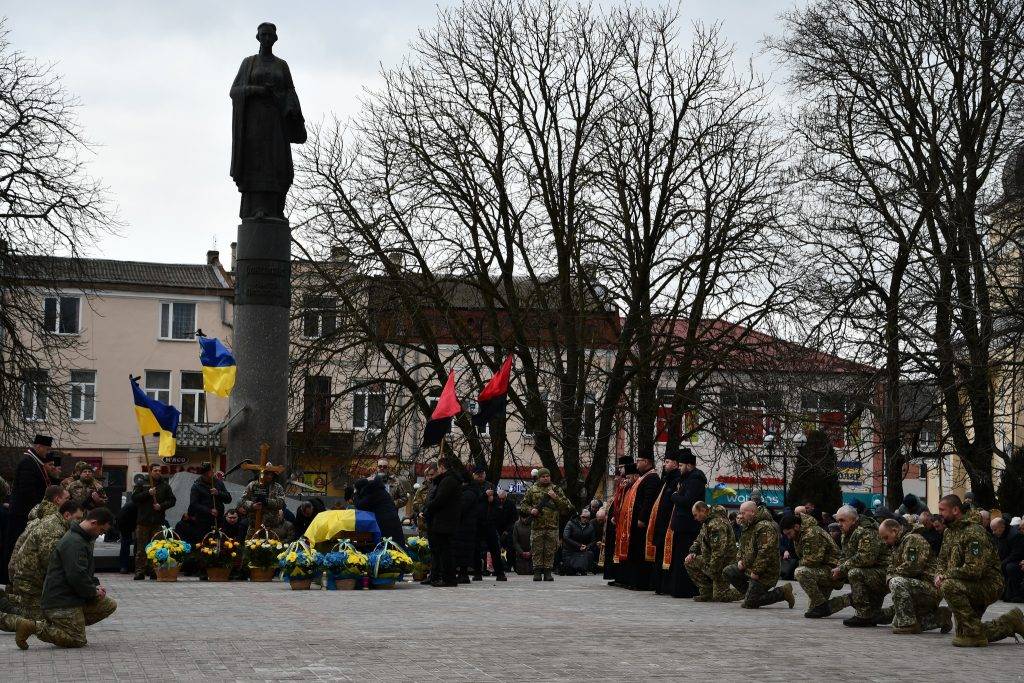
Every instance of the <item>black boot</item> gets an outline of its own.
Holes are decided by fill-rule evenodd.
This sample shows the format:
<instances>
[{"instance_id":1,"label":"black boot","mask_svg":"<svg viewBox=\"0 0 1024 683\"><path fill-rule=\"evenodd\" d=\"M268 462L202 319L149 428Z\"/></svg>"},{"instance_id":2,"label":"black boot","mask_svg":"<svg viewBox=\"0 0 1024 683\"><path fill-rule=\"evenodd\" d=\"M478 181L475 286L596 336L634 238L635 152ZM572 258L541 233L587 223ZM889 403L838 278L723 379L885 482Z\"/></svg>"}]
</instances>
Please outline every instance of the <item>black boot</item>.
<instances>
[{"instance_id":1,"label":"black boot","mask_svg":"<svg viewBox=\"0 0 1024 683\"><path fill-rule=\"evenodd\" d=\"M543 575L543 580L546 581L554 581L554 579L552 573L550 569L545 569Z\"/></svg>"},{"instance_id":2,"label":"black boot","mask_svg":"<svg viewBox=\"0 0 1024 683\"><path fill-rule=\"evenodd\" d=\"M535 571L533 579L533 581L538 582L542 581L542 571Z\"/></svg>"},{"instance_id":3,"label":"black boot","mask_svg":"<svg viewBox=\"0 0 1024 683\"><path fill-rule=\"evenodd\" d=\"M500 573L496 575L496 581L501 581L503 582L508 580L506 575L504 573Z\"/></svg>"}]
</instances>

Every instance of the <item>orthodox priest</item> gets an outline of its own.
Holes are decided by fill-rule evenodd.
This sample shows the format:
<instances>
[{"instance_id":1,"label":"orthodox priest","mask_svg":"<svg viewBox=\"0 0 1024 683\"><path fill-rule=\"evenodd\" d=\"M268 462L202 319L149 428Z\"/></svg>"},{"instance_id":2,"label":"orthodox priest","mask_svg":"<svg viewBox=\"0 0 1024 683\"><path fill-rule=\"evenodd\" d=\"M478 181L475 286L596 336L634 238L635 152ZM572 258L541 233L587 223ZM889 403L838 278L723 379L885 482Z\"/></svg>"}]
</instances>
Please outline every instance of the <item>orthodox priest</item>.
<instances>
[{"instance_id":1,"label":"orthodox priest","mask_svg":"<svg viewBox=\"0 0 1024 683\"><path fill-rule=\"evenodd\" d=\"M672 518L673 506L671 498L676 491L681 474L679 467L679 452L677 448L665 454L661 478L661 489L651 513L647 528L647 532L645 560L653 562L649 589L659 594L663 593L664 574L669 573L662 569L665 535Z\"/></svg>"},{"instance_id":2,"label":"orthodox priest","mask_svg":"<svg viewBox=\"0 0 1024 683\"><path fill-rule=\"evenodd\" d=\"M658 499L661 488L661 480L654 468L653 454L645 453L637 458L637 479L630 487L623 499L623 504L617 518L615 560L620 565L618 580L623 586L632 590L647 590L650 584L653 561L646 560L647 528L653 507Z\"/></svg>"},{"instance_id":3,"label":"orthodox priest","mask_svg":"<svg viewBox=\"0 0 1024 683\"><path fill-rule=\"evenodd\" d=\"M619 585L619 566L615 561L616 533L617 518L625 495L636 478L636 466L632 457L624 456L617 459L617 474L613 496L606 512L603 541L603 577L613 586Z\"/></svg>"},{"instance_id":4,"label":"orthodox priest","mask_svg":"<svg viewBox=\"0 0 1024 683\"><path fill-rule=\"evenodd\" d=\"M663 575L662 592L677 598L692 598L700 592L689 575L684 563L690 547L700 533L701 523L694 518L692 510L694 503L705 500L707 480L706 475L696 467L696 460L691 450L684 447L679 458L681 475L678 481L677 490L672 494L673 510L671 524L666 532L663 567Z\"/></svg>"}]
</instances>

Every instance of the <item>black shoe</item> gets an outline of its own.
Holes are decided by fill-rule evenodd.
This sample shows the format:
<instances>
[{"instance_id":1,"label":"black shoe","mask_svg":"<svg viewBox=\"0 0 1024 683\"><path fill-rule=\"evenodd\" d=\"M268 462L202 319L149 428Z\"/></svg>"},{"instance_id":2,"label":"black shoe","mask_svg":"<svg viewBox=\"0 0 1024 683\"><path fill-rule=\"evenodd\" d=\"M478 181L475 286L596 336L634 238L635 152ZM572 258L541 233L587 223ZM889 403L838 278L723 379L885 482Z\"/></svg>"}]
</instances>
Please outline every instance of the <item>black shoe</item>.
<instances>
[{"instance_id":1,"label":"black shoe","mask_svg":"<svg viewBox=\"0 0 1024 683\"><path fill-rule=\"evenodd\" d=\"M851 627L872 627L876 625L876 620L874 619L857 616L853 616L842 621L844 626Z\"/></svg>"},{"instance_id":2,"label":"black shoe","mask_svg":"<svg viewBox=\"0 0 1024 683\"><path fill-rule=\"evenodd\" d=\"M805 618L824 618L830 616L830 614L827 603L823 603L808 610L804 614Z\"/></svg>"},{"instance_id":3,"label":"black shoe","mask_svg":"<svg viewBox=\"0 0 1024 683\"><path fill-rule=\"evenodd\" d=\"M497 574L495 580L497 581L501 581L503 582L508 580L506 575L504 574Z\"/></svg>"},{"instance_id":4,"label":"black shoe","mask_svg":"<svg viewBox=\"0 0 1024 683\"><path fill-rule=\"evenodd\" d=\"M479 574L477 574L472 576L472 581L481 581L483 580L483 576Z\"/></svg>"},{"instance_id":5,"label":"black shoe","mask_svg":"<svg viewBox=\"0 0 1024 683\"><path fill-rule=\"evenodd\" d=\"M542 581L542 572L535 572L533 577L533 581L538 582Z\"/></svg>"},{"instance_id":6,"label":"black shoe","mask_svg":"<svg viewBox=\"0 0 1024 683\"><path fill-rule=\"evenodd\" d=\"M544 572L543 579L544 581L549 582L554 581L554 579L550 570L548 570Z\"/></svg>"},{"instance_id":7,"label":"black shoe","mask_svg":"<svg viewBox=\"0 0 1024 683\"><path fill-rule=\"evenodd\" d=\"M145 574L140 573L136 573L132 579L136 581L145 580Z\"/></svg>"}]
</instances>

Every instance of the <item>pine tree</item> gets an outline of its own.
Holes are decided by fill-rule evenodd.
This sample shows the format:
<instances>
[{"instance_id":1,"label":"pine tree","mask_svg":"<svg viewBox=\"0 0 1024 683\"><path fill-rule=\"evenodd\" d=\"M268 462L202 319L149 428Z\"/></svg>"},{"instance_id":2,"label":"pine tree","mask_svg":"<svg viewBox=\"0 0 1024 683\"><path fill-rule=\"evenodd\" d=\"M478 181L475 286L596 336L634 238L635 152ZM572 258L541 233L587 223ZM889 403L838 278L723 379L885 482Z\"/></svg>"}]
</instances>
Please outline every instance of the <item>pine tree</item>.
<instances>
[{"instance_id":1,"label":"pine tree","mask_svg":"<svg viewBox=\"0 0 1024 683\"><path fill-rule=\"evenodd\" d=\"M817 429L807 434L807 442L798 452L792 480L789 487L786 502L788 506L793 507L809 501L814 503L820 510L835 511L842 505L842 494L839 482L836 453L827 434Z\"/></svg>"}]
</instances>

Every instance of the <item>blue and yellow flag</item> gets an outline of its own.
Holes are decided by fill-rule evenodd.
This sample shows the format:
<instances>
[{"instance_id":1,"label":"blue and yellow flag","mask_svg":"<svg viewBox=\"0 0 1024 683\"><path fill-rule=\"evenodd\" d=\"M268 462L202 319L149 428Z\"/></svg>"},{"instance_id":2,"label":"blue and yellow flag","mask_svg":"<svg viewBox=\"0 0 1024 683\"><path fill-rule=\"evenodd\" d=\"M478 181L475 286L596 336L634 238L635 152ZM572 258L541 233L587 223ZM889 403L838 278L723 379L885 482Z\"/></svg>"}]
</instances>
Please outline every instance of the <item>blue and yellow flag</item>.
<instances>
[{"instance_id":1,"label":"blue and yellow flag","mask_svg":"<svg viewBox=\"0 0 1024 683\"><path fill-rule=\"evenodd\" d=\"M737 494L736 490L728 486L724 483L717 483L712 490L712 500L716 500L723 495L728 496L736 496Z\"/></svg>"},{"instance_id":2,"label":"blue and yellow flag","mask_svg":"<svg viewBox=\"0 0 1024 683\"><path fill-rule=\"evenodd\" d=\"M314 518L305 532L305 536L313 544L334 539L342 532L361 532L370 533L373 537L373 544L377 543L381 537L379 526L374 514L367 511L352 509L344 510L330 510L321 512Z\"/></svg>"},{"instance_id":3,"label":"blue and yellow flag","mask_svg":"<svg viewBox=\"0 0 1024 683\"><path fill-rule=\"evenodd\" d=\"M161 457L169 457L174 455L176 450L176 434L180 418L180 411L176 408L151 398L138 386L136 378L130 378L133 395L135 412L141 436L159 434L159 447L158 452Z\"/></svg>"},{"instance_id":4,"label":"blue and yellow flag","mask_svg":"<svg viewBox=\"0 0 1024 683\"><path fill-rule=\"evenodd\" d=\"M234 357L219 339L199 336L198 340L201 348L200 361L202 365L205 391L212 394L223 397L228 397L234 385L236 376L236 363Z\"/></svg>"}]
</instances>

